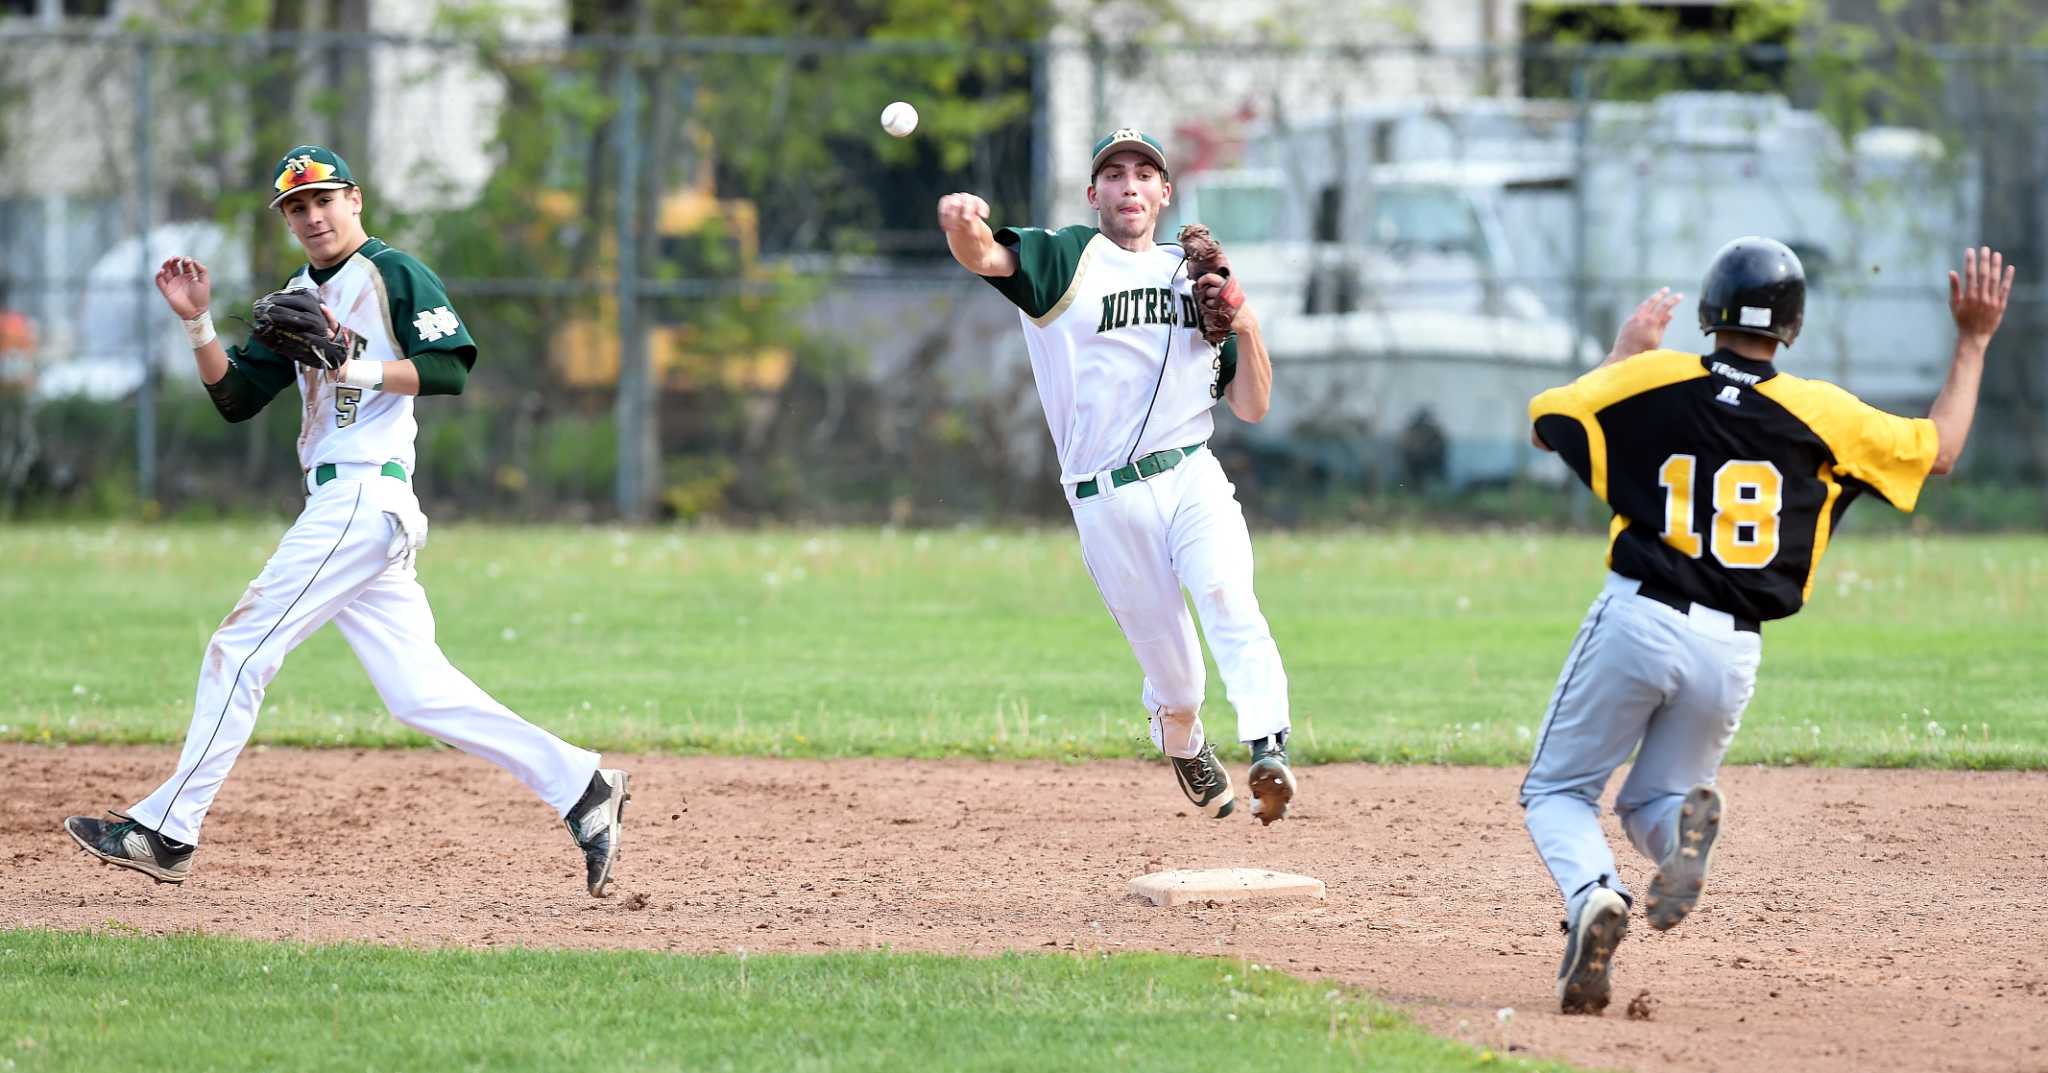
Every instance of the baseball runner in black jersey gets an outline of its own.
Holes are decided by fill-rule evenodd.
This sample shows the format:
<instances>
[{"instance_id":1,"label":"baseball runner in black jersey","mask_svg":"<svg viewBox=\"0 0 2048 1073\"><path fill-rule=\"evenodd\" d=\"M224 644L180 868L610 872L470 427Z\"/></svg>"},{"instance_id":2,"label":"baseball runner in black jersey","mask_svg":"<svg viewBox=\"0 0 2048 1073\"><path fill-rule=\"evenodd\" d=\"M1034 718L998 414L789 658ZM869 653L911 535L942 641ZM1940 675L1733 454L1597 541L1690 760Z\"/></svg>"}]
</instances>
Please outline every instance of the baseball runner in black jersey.
<instances>
[{"instance_id":1,"label":"baseball runner in black jersey","mask_svg":"<svg viewBox=\"0 0 2048 1073\"><path fill-rule=\"evenodd\" d=\"M1849 505L1866 493L1911 512L1927 475L1949 473L1963 449L1975 411L1984 353L2004 313L2014 274L1989 247L1966 252L1962 274L1950 273L1950 303L1958 335L1947 380L1926 418L1904 418L1873 408L1838 386L1781 372L1774 361L1779 346L1791 347L1803 323L1804 271L1792 250L1770 239L1744 238L1725 246L1708 269L1699 306L1700 326L1718 345L1706 356L1657 348L1680 297L1660 290L1633 313L1602 366L1531 401L1532 440L1556 452L1612 511L1606 583L1586 614L1560 674L1520 796L1528 828L1566 903L1566 950L1557 981L1562 1011L1600 1013L1609 1002L1611 960L1633 904L1598 822L1598 800L1615 769L1637 754L1614 806L1629 840L1658 867L1643 899L1647 920L1660 931L1681 922L1699 900L1724 806L1715 775L1753 691L1761 652L1761 623L1795 614L1811 593L1818 564Z\"/></svg>"}]
</instances>

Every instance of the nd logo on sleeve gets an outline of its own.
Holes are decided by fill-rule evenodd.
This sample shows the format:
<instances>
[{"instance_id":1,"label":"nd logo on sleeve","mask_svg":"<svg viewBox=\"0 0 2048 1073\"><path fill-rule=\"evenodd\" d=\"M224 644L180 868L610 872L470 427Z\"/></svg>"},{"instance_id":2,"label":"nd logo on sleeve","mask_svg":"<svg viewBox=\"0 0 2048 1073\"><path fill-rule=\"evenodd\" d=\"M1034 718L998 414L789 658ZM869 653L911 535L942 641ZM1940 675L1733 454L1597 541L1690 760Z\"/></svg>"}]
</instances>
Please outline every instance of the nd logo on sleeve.
<instances>
[{"instance_id":1,"label":"nd logo on sleeve","mask_svg":"<svg viewBox=\"0 0 2048 1073\"><path fill-rule=\"evenodd\" d=\"M461 329L460 321L448 306L444 305L419 313L412 324L422 342L431 342L453 335Z\"/></svg>"}]
</instances>

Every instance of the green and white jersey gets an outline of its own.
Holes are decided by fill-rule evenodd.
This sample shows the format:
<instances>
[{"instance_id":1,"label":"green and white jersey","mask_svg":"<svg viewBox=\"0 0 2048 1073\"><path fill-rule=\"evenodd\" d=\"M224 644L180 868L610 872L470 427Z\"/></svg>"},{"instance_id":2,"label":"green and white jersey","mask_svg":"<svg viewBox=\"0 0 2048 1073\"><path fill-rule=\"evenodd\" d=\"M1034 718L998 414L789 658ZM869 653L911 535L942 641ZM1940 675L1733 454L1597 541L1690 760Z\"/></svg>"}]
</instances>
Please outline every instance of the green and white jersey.
<instances>
[{"instance_id":1,"label":"green and white jersey","mask_svg":"<svg viewBox=\"0 0 2048 1073\"><path fill-rule=\"evenodd\" d=\"M420 373L423 394L458 394L476 355L476 346L455 310L440 279L418 260L372 237L343 263L324 269L303 266L285 287L315 290L342 325L364 338L363 360L388 361L411 358ZM414 472L416 425L413 396L343 385L322 372L297 365L254 340L230 350L230 377L209 388L223 414L236 421L252 415L295 378L304 404L297 452L302 469L329 463L381 463L395 460Z\"/></svg>"},{"instance_id":2,"label":"green and white jersey","mask_svg":"<svg viewBox=\"0 0 2048 1073\"><path fill-rule=\"evenodd\" d=\"M1213 347L1201 337L1192 283L1184 272L1184 253L1177 244L1161 244L1142 252L1126 251L1091 226L1079 225L1052 231L1035 228L1004 228L995 232L996 240L1017 250L1018 270L1012 277L983 277L1019 308L1041 404L1052 435L1064 483L1076 483L1155 451L1201 443L1213 433L1212 407L1235 371L1235 338Z\"/></svg>"}]
</instances>

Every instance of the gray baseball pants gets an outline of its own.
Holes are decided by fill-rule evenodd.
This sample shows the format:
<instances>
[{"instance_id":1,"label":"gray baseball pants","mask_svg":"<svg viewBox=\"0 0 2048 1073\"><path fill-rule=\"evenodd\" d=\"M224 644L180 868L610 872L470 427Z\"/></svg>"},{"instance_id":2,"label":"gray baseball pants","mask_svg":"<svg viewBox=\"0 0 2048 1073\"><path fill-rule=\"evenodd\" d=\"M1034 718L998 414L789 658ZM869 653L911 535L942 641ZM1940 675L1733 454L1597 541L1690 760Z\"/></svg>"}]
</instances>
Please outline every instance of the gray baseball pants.
<instances>
[{"instance_id":1,"label":"gray baseball pants","mask_svg":"<svg viewBox=\"0 0 2048 1073\"><path fill-rule=\"evenodd\" d=\"M1694 785L1712 782L1753 692L1761 655L1761 634L1738 630L1732 615L1695 605L1686 613L1638 593L1638 581L1612 573L1589 608L1565 661L1520 792L1526 826L1566 902L1567 919L1574 919L1582 899L1596 885L1605 885L1633 901L1619 877L1615 858L1600 827L1598 802L1612 773L1635 752L1635 761L1613 805L1630 842L1652 862L1660 862L1675 847L1678 812L1684 796Z\"/></svg>"}]
</instances>

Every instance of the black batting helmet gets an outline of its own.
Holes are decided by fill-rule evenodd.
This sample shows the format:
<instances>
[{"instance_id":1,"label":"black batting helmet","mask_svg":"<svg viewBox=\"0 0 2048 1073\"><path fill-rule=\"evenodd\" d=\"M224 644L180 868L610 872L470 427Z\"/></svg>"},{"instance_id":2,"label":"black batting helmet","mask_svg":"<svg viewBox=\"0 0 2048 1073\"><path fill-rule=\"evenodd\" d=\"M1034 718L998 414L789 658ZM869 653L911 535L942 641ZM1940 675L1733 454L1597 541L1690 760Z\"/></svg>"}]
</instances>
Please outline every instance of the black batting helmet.
<instances>
[{"instance_id":1,"label":"black batting helmet","mask_svg":"<svg viewBox=\"0 0 2048 1073\"><path fill-rule=\"evenodd\" d=\"M1772 338L1789 347L1802 327L1806 286L1804 270L1796 254L1784 244L1772 239L1752 236L1732 240L1716 254L1701 285L1699 316L1702 333L1739 332Z\"/></svg>"}]
</instances>

